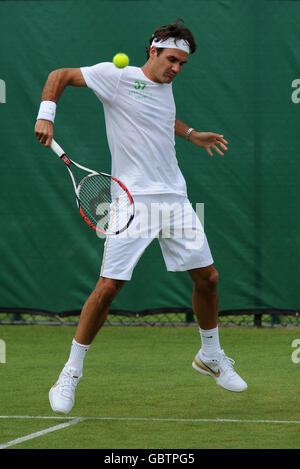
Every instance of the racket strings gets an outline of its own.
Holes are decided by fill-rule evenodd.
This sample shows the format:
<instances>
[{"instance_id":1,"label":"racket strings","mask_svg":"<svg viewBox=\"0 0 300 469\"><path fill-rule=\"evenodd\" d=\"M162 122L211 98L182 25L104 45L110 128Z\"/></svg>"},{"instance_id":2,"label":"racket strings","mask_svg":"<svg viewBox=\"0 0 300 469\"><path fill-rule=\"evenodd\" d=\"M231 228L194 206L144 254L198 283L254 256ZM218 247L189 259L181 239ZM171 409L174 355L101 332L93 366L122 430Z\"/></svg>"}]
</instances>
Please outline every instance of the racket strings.
<instances>
[{"instance_id":1,"label":"racket strings","mask_svg":"<svg viewBox=\"0 0 300 469\"><path fill-rule=\"evenodd\" d=\"M79 197L80 205L84 214L98 231L114 234L120 231L126 227L131 215L132 207L131 201L123 188L115 181L109 177L100 175L90 175L84 178L79 185L78 193Z\"/></svg>"}]
</instances>

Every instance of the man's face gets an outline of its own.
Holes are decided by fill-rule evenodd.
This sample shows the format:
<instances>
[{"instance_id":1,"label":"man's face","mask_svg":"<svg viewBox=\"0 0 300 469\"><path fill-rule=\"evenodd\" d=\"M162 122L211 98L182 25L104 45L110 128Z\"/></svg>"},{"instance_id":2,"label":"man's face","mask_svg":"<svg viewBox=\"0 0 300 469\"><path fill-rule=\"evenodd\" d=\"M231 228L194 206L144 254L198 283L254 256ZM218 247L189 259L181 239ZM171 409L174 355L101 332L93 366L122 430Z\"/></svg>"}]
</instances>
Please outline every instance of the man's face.
<instances>
[{"instance_id":1,"label":"man's face","mask_svg":"<svg viewBox=\"0 0 300 469\"><path fill-rule=\"evenodd\" d=\"M156 46L152 46L150 50L151 71L153 76L153 81L161 83L171 83L174 78L181 70L183 66L187 61L188 54L182 50L165 48L158 56Z\"/></svg>"}]
</instances>

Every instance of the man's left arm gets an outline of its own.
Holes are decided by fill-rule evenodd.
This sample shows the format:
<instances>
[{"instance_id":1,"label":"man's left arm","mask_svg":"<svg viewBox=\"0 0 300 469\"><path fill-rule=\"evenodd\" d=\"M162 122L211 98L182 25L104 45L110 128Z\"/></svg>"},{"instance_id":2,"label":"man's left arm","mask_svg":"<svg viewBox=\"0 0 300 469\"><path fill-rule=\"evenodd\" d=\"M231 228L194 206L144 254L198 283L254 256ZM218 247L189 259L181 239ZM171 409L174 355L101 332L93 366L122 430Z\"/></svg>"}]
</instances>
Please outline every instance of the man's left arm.
<instances>
[{"instance_id":1,"label":"man's left arm","mask_svg":"<svg viewBox=\"0 0 300 469\"><path fill-rule=\"evenodd\" d=\"M180 137L183 138L200 147L205 148L209 155L213 157L212 149L216 151L219 155L224 156L224 153L220 149L220 148L225 151L229 150L227 149L228 142L224 138L224 136L217 133L207 132L199 132L194 129L191 130L191 128L176 118L175 121L175 134Z\"/></svg>"}]
</instances>

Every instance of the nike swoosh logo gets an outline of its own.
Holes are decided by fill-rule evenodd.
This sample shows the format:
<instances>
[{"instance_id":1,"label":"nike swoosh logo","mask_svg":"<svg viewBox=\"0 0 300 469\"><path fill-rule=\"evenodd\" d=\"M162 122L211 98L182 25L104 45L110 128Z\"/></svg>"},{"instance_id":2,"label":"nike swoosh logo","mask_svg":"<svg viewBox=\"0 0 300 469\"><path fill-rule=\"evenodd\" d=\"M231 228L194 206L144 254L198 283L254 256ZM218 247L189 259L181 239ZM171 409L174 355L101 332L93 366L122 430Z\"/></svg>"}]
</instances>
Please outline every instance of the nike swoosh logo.
<instances>
[{"instance_id":1,"label":"nike swoosh logo","mask_svg":"<svg viewBox=\"0 0 300 469\"><path fill-rule=\"evenodd\" d=\"M201 360L200 363L195 359L196 360L194 360L197 366L205 371L208 371L212 373L215 377L219 377L220 375L220 370L215 371L213 370L202 362Z\"/></svg>"}]
</instances>

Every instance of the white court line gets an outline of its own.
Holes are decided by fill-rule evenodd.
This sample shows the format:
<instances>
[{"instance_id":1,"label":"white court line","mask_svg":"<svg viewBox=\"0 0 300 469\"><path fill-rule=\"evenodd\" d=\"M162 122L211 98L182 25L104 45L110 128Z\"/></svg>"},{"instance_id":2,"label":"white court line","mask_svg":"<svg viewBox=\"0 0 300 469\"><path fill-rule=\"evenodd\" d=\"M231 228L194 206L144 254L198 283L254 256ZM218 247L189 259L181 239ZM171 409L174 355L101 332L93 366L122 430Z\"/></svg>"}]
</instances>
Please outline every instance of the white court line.
<instances>
[{"instance_id":1,"label":"white court line","mask_svg":"<svg viewBox=\"0 0 300 469\"><path fill-rule=\"evenodd\" d=\"M25 441L27 441L46 434L52 432L68 427L68 426L76 424L81 421L86 420L83 418L75 418L66 422L62 423L37 432L18 438L2 444L0 444L0 449L4 449L14 445L16 445ZM27 418L31 418L29 417L24 417Z\"/></svg>"},{"instance_id":2,"label":"white court line","mask_svg":"<svg viewBox=\"0 0 300 469\"><path fill-rule=\"evenodd\" d=\"M51 416L43 416L17 415L19 416L11 415L0 415L0 419L48 419L79 420L97 420L128 421L150 421L173 422L203 422L240 423L262 423L285 424L300 424L300 420L278 420L256 419L235 419L213 418L172 418L138 417L90 417L89 416L83 417L74 416L72 417L55 415Z\"/></svg>"},{"instance_id":3,"label":"white court line","mask_svg":"<svg viewBox=\"0 0 300 469\"><path fill-rule=\"evenodd\" d=\"M281 424L300 424L300 421L293 421L271 420L264 420L230 419L213 418L201 419L195 419L173 418L137 418L123 417L125 418L119 417L88 417L84 420L100 420L133 421L147 421L170 422L193 422L198 423L204 422L227 423L266 423Z\"/></svg>"},{"instance_id":4,"label":"white court line","mask_svg":"<svg viewBox=\"0 0 300 469\"><path fill-rule=\"evenodd\" d=\"M216 423L249 423L280 424L300 424L300 420L284 420L242 419L203 418L201 419L167 418L120 417L82 417L48 416L16 416L12 415L10 416L0 415L0 419L39 419L44 420L59 419L68 420L68 421L46 429L44 430L27 435L0 445L0 450L46 434L78 423L82 421L123 421L166 422L186 422L203 423L207 422Z\"/></svg>"}]
</instances>

